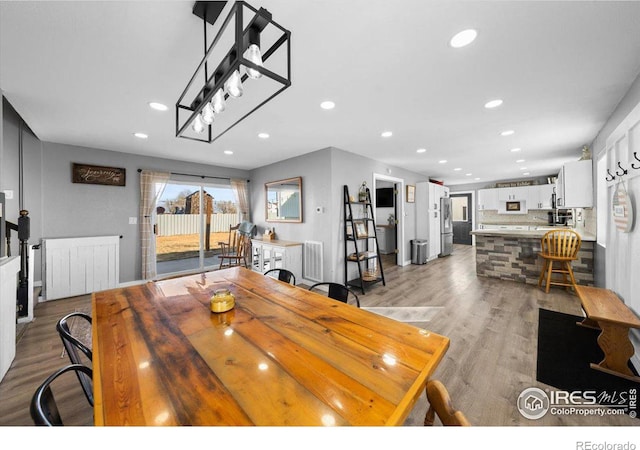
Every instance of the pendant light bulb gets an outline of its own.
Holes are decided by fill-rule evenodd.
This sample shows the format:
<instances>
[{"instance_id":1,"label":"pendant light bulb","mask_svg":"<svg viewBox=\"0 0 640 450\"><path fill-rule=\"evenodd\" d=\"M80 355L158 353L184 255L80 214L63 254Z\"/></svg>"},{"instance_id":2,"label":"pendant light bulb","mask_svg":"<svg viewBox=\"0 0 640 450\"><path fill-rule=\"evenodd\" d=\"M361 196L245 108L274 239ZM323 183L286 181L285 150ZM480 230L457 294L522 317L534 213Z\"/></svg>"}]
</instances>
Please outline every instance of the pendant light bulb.
<instances>
[{"instance_id":1,"label":"pendant light bulb","mask_svg":"<svg viewBox=\"0 0 640 450\"><path fill-rule=\"evenodd\" d=\"M194 131L199 134L203 133L205 128L205 126L202 119L201 114L198 114L194 120L192 127L193 131Z\"/></svg>"},{"instance_id":2,"label":"pendant light bulb","mask_svg":"<svg viewBox=\"0 0 640 450\"><path fill-rule=\"evenodd\" d=\"M235 98L241 97L243 93L243 89L240 74L238 70L235 70L230 76L228 80L225 83L225 89L229 95Z\"/></svg>"},{"instance_id":3,"label":"pendant light bulb","mask_svg":"<svg viewBox=\"0 0 640 450\"><path fill-rule=\"evenodd\" d=\"M251 44L248 48L245 54L246 59L263 68L263 64L261 52L259 46L255 44ZM253 79L258 79L263 75L258 71L248 67L246 67L246 71L248 76Z\"/></svg>"},{"instance_id":4,"label":"pendant light bulb","mask_svg":"<svg viewBox=\"0 0 640 450\"><path fill-rule=\"evenodd\" d=\"M214 112L218 114L224 111L226 107L224 96L222 89L219 89L214 95L211 101L211 104Z\"/></svg>"},{"instance_id":5,"label":"pendant light bulb","mask_svg":"<svg viewBox=\"0 0 640 450\"><path fill-rule=\"evenodd\" d=\"M212 107L211 103L208 102L203 109L201 114L203 122L208 125L212 124L214 120L214 111Z\"/></svg>"}]
</instances>

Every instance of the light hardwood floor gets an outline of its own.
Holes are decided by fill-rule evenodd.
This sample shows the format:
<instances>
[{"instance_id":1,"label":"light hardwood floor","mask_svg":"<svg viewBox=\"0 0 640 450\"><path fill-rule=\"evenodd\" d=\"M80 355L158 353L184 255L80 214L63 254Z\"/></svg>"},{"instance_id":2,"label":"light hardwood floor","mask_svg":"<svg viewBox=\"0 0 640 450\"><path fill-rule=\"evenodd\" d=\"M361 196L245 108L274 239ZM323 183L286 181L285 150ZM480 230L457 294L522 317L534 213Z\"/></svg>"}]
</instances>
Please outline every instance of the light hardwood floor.
<instances>
[{"instance_id":1,"label":"light hardwood floor","mask_svg":"<svg viewBox=\"0 0 640 450\"><path fill-rule=\"evenodd\" d=\"M582 315L578 298L560 288L555 288L548 294L534 286L518 283L477 277L475 273L475 249L469 246L456 245L452 255L432 261L425 265L396 266L384 264L386 286L378 285L364 295L359 295L362 306L438 306L443 307L430 322L413 324L450 337L450 349L434 375L446 385L457 408L463 411L473 425L528 425L533 426L566 425L639 425L640 421L624 416L594 417L546 415L543 419L534 421L523 418L516 409L516 399L522 390L529 387L552 388L535 381L538 307L576 315ZM32 425L28 403L34 390L50 373L68 363L67 357L61 358L62 346L55 329L55 322L66 313L90 307L90 296L84 296L38 304L35 310L36 320L28 325L17 345L17 357L4 380L0 384L0 425ZM76 380L71 380L69 396L79 399L73 407L77 414L74 423L84 416L84 424L91 424L90 413ZM421 425L428 406L425 396L420 397L405 425Z\"/></svg>"}]
</instances>

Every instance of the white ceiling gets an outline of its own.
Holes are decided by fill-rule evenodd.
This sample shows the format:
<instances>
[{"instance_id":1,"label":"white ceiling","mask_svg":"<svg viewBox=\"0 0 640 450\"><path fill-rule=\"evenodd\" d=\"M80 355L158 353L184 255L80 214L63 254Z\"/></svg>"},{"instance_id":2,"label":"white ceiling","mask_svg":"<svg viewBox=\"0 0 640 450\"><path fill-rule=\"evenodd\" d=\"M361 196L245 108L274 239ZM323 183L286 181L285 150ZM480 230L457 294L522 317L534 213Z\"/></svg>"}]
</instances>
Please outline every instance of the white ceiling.
<instances>
[{"instance_id":1,"label":"white ceiling","mask_svg":"<svg viewBox=\"0 0 640 450\"><path fill-rule=\"evenodd\" d=\"M125 2L0 2L0 88L41 140L246 169L251 169L331 146L362 155L454 184L542 176L555 173L563 162L580 158L582 146L592 141L640 72L640 2L523 1L503 2L491 1L361 0L253 0L251 6L268 8L276 21L292 32L292 86L211 145L176 138L174 104L202 58L202 22L191 13L193 1ZM478 29L478 39L466 48L452 49L447 43L455 33L469 27ZM169 104L170 110L162 114L147 107L150 100ZM504 99L503 106L489 111L482 105L494 98ZM318 105L328 98L336 103L336 109L325 112ZM149 134L147 141L132 137L137 130ZM267 141L256 138L262 130L272 135ZM393 131L391 139L379 137L384 129ZM500 131L514 129L513 136L501 137ZM523 149L518 154L508 151L516 146ZM417 154L417 148L427 148L427 153Z\"/></svg>"}]
</instances>

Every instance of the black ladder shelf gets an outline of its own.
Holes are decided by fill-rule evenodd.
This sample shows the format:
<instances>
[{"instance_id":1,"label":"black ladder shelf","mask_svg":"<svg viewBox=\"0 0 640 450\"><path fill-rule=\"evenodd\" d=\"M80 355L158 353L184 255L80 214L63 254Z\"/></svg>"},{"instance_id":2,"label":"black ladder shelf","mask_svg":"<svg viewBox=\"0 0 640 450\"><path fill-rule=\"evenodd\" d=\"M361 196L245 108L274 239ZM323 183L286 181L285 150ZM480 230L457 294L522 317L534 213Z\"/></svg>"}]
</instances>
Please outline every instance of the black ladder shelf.
<instances>
[{"instance_id":1,"label":"black ladder shelf","mask_svg":"<svg viewBox=\"0 0 640 450\"><path fill-rule=\"evenodd\" d=\"M366 201L355 201L350 198L348 186L344 184L344 215L345 219L344 236L344 255L345 259L344 270L345 285L358 288L365 294L365 289L379 282L386 286L378 243L373 208L371 201L370 189L366 188ZM348 281L348 268L350 262L357 264L359 277ZM360 206L364 209L363 217L356 218L353 213L354 205ZM375 243L375 251L370 251L370 243L373 239ZM349 251L350 242L352 243L353 252Z\"/></svg>"}]
</instances>

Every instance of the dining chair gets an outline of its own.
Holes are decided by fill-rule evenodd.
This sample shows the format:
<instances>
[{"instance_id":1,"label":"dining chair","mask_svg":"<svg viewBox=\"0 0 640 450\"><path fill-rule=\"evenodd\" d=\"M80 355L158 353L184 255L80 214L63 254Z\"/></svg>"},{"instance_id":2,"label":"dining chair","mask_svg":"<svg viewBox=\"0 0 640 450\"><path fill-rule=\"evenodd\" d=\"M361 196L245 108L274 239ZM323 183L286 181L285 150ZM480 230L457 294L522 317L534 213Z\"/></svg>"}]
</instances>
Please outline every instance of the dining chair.
<instances>
[{"instance_id":1,"label":"dining chair","mask_svg":"<svg viewBox=\"0 0 640 450\"><path fill-rule=\"evenodd\" d=\"M225 248L220 256L219 254L220 265L219 268L227 267L238 266L242 263L247 267L247 259L246 255L247 251L247 243L248 237L241 233L237 233L233 247Z\"/></svg>"},{"instance_id":2,"label":"dining chair","mask_svg":"<svg viewBox=\"0 0 640 450\"><path fill-rule=\"evenodd\" d=\"M219 268L237 266L241 265L243 262L245 267L248 267L247 257L251 252L251 236L255 227L253 223L246 221L242 221L235 231L235 238L233 241L233 246L223 250L222 254L219 256L220 262Z\"/></svg>"},{"instance_id":3,"label":"dining chair","mask_svg":"<svg viewBox=\"0 0 640 450\"><path fill-rule=\"evenodd\" d=\"M240 222L236 226L229 225L229 231L226 242L222 241L218 242L222 254L229 253L230 249L235 247L235 243L237 231L240 226Z\"/></svg>"},{"instance_id":4,"label":"dining chair","mask_svg":"<svg viewBox=\"0 0 640 450\"><path fill-rule=\"evenodd\" d=\"M337 283L329 282L320 282L322 283L317 283L311 286L308 290L312 291L316 288L322 286L328 286L328 297L348 304L349 296L350 295L354 298L358 308L360 307L360 304L358 296L352 290L345 286Z\"/></svg>"},{"instance_id":5,"label":"dining chair","mask_svg":"<svg viewBox=\"0 0 640 450\"><path fill-rule=\"evenodd\" d=\"M273 278L277 278L280 282L281 281L295 285L296 283L295 277L293 273L287 269L280 268L272 269L265 271L263 275L272 276L268 274L274 274Z\"/></svg>"},{"instance_id":6,"label":"dining chair","mask_svg":"<svg viewBox=\"0 0 640 450\"><path fill-rule=\"evenodd\" d=\"M65 350L72 364L89 365L92 361L92 349L85 343L87 339L91 340L91 332L87 337L84 342L76 335L72 335L72 322L74 326L79 323L85 326L88 325L90 331L92 323L92 318L88 314L81 312L73 312L62 317L58 322L56 328L62 341ZM92 380L80 371L76 371L76 375L89 402L93 404L93 395Z\"/></svg>"},{"instance_id":7,"label":"dining chair","mask_svg":"<svg viewBox=\"0 0 640 450\"><path fill-rule=\"evenodd\" d=\"M548 293L551 285L558 285L568 287L573 287L575 291L577 285L571 265L572 261L577 260L577 255L581 246L581 238L579 234L573 230L569 229L560 229L556 230L551 230L544 234L541 240L541 250L538 254L543 258L543 267L539 277L538 286L541 287L546 278L545 292ZM562 279L553 279L553 273L558 273L562 275ZM553 265L558 262L559 267ZM569 280L566 278L569 274Z\"/></svg>"},{"instance_id":8,"label":"dining chair","mask_svg":"<svg viewBox=\"0 0 640 450\"><path fill-rule=\"evenodd\" d=\"M439 380L430 380L427 384L426 389L426 393L429 404L429 408L426 415L424 423L425 426L433 426L435 419L436 414L444 426L469 426L471 425L464 414L460 411L455 409L452 404L450 396L444 385Z\"/></svg>"},{"instance_id":9,"label":"dining chair","mask_svg":"<svg viewBox=\"0 0 640 450\"><path fill-rule=\"evenodd\" d=\"M81 373L85 376L91 379L93 374L92 369L80 364L74 364L63 367L52 374L36 389L30 404L30 413L35 425L44 426L60 426L64 425L55 399L52 390L52 385L55 381L60 379L65 373L74 371L77 375ZM93 401L90 399L89 403L93 408Z\"/></svg>"}]
</instances>

